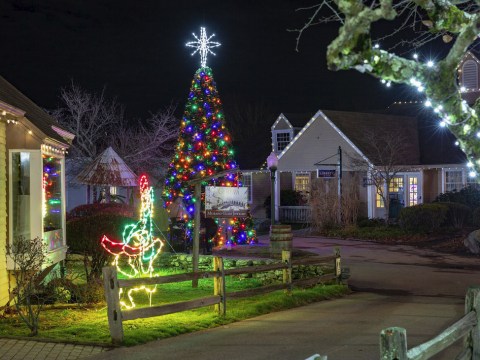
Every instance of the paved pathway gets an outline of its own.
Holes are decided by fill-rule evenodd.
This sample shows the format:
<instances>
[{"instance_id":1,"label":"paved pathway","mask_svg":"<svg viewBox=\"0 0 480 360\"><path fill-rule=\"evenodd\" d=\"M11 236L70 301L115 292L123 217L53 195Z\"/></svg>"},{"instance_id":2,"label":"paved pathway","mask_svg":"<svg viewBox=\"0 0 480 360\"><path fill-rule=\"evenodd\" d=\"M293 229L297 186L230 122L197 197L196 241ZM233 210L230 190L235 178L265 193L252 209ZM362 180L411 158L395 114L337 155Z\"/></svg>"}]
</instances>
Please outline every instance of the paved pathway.
<instances>
[{"instance_id":1,"label":"paved pathway","mask_svg":"<svg viewBox=\"0 0 480 360\"><path fill-rule=\"evenodd\" d=\"M83 359L99 353L105 351L105 348L97 346L79 345L68 344L48 342L44 342L29 340L21 340L0 338L0 360L70 360Z\"/></svg>"}]
</instances>

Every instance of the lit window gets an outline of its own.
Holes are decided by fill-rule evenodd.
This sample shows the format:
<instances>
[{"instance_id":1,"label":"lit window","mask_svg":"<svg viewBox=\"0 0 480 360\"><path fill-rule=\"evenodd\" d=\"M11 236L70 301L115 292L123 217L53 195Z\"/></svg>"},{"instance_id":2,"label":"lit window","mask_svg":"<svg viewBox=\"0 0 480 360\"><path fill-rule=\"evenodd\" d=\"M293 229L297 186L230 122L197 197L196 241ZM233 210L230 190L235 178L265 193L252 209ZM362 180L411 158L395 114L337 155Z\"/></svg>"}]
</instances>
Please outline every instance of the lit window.
<instances>
[{"instance_id":1,"label":"lit window","mask_svg":"<svg viewBox=\"0 0 480 360\"><path fill-rule=\"evenodd\" d=\"M276 134L276 141L277 151L281 151L285 149L286 147L290 142L290 132L279 132L277 133Z\"/></svg>"},{"instance_id":2,"label":"lit window","mask_svg":"<svg viewBox=\"0 0 480 360\"><path fill-rule=\"evenodd\" d=\"M43 194L44 198L43 211L43 221L44 233L49 243L50 251L63 245L62 236L61 238L60 232L63 226L62 201L62 162L60 158L47 155L43 155Z\"/></svg>"},{"instance_id":3,"label":"lit window","mask_svg":"<svg viewBox=\"0 0 480 360\"><path fill-rule=\"evenodd\" d=\"M410 178L409 179L409 184L408 205L410 206L417 205L418 203L418 178L416 177L412 177Z\"/></svg>"},{"instance_id":4,"label":"lit window","mask_svg":"<svg viewBox=\"0 0 480 360\"><path fill-rule=\"evenodd\" d=\"M403 177L396 177L392 179L391 180L389 186L389 192L392 193L397 193L404 189L403 182Z\"/></svg>"},{"instance_id":5,"label":"lit window","mask_svg":"<svg viewBox=\"0 0 480 360\"><path fill-rule=\"evenodd\" d=\"M455 190L459 191L460 190L464 187L463 182L463 171L461 170L446 170L445 173L445 191L451 191Z\"/></svg>"},{"instance_id":6,"label":"lit window","mask_svg":"<svg viewBox=\"0 0 480 360\"><path fill-rule=\"evenodd\" d=\"M383 199L380 194L376 193L376 207L379 208L384 208L384 203Z\"/></svg>"},{"instance_id":7,"label":"lit window","mask_svg":"<svg viewBox=\"0 0 480 360\"><path fill-rule=\"evenodd\" d=\"M247 191L248 197L248 202L251 203L252 201L252 175L249 173L243 173L241 178L241 182L243 187L248 187L248 193Z\"/></svg>"},{"instance_id":8,"label":"lit window","mask_svg":"<svg viewBox=\"0 0 480 360\"><path fill-rule=\"evenodd\" d=\"M308 172L299 172L295 173L294 187L295 191L303 192L305 193L309 193L310 191L310 173Z\"/></svg>"}]
</instances>

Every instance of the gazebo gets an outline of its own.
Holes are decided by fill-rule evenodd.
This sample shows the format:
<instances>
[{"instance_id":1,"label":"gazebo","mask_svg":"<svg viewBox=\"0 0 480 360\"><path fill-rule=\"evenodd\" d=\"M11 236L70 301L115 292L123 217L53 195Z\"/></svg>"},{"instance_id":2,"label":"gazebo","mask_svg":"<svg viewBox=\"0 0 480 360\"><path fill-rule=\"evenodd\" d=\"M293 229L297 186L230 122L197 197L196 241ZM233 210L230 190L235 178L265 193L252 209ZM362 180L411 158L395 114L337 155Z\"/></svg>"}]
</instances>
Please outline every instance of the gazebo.
<instances>
[{"instance_id":1,"label":"gazebo","mask_svg":"<svg viewBox=\"0 0 480 360\"><path fill-rule=\"evenodd\" d=\"M78 175L76 179L77 182L90 186L107 187L138 187L137 176L111 147L108 147L105 151L100 154L94 161L83 169ZM90 203L90 191L88 191L87 203Z\"/></svg>"}]
</instances>

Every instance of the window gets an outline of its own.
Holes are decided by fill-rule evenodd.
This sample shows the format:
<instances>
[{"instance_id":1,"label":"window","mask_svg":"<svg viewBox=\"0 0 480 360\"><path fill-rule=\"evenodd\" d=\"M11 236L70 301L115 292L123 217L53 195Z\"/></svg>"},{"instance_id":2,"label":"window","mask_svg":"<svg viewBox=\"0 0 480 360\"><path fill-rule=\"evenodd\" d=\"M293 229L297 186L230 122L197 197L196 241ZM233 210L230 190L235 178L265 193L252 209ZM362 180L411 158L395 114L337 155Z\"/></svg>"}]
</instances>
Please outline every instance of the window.
<instances>
[{"instance_id":1,"label":"window","mask_svg":"<svg viewBox=\"0 0 480 360\"><path fill-rule=\"evenodd\" d=\"M62 229L62 178L61 173L62 165L60 159L47 155L43 155L43 190L44 194L43 213L43 222L44 232L55 230Z\"/></svg>"},{"instance_id":2,"label":"window","mask_svg":"<svg viewBox=\"0 0 480 360\"><path fill-rule=\"evenodd\" d=\"M469 176L469 172L470 171L466 170L466 185L472 187L476 189L480 189L480 185L477 180L479 179L476 177L471 177Z\"/></svg>"},{"instance_id":3,"label":"window","mask_svg":"<svg viewBox=\"0 0 480 360\"><path fill-rule=\"evenodd\" d=\"M460 190L464 187L463 182L463 171L461 170L446 170L445 173L445 191L451 191L455 190L459 191Z\"/></svg>"},{"instance_id":4,"label":"window","mask_svg":"<svg viewBox=\"0 0 480 360\"><path fill-rule=\"evenodd\" d=\"M297 172L295 173L294 182L294 190L297 191L307 193L311 192L310 191L310 173L308 172Z\"/></svg>"},{"instance_id":5,"label":"window","mask_svg":"<svg viewBox=\"0 0 480 360\"><path fill-rule=\"evenodd\" d=\"M379 193L377 191L376 196L376 207L379 208L384 208L384 203L383 199Z\"/></svg>"},{"instance_id":6,"label":"window","mask_svg":"<svg viewBox=\"0 0 480 360\"><path fill-rule=\"evenodd\" d=\"M396 177L392 179L391 180L389 186L389 193L398 193L402 191L403 191L404 186L403 183L403 177Z\"/></svg>"},{"instance_id":7,"label":"window","mask_svg":"<svg viewBox=\"0 0 480 360\"><path fill-rule=\"evenodd\" d=\"M282 151L286 148L290 141L290 132L286 131L288 132L277 132L276 135L276 150L278 151Z\"/></svg>"},{"instance_id":8,"label":"window","mask_svg":"<svg viewBox=\"0 0 480 360\"><path fill-rule=\"evenodd\" d=\"M410 177L408 182L409 182L408 204L408 206L418 205L418 178L416 177Z\"/></svg>"},{"instance_id":9,"label":"window","mask_svg":"<svg viewBox=\"0 0 480 360\"><path fill-rule=\"evenodd\" d=\"M12 163L11 188L12 220L12 240L22 237L26 239L31 239L30 222L30 153L26 152L13 152L11 158Z\"/></svg>"},{"instance_id":10,"label":"window","mask_svg":"<svg viewBox=\"0 0 480 360\"><path fill-rule=\"evenodd\" d=\"M467 89L477 89L478 87L478 66L475 61L471 60L466 60L462 67L462 86L463 86Z\"/></svg>"},{"instance_id":11,"label":"window","mask_svg":"<svg viewBox=\"0 0 480 360\"><path fill-rule=\"evenodd\" d=\"M241 178L241 182L243 187L248 187L248 193L247 191L248 197L248 202L251 203L252 201L252 175L249 173L243 173Z\"/></svg>"}]
</instances>

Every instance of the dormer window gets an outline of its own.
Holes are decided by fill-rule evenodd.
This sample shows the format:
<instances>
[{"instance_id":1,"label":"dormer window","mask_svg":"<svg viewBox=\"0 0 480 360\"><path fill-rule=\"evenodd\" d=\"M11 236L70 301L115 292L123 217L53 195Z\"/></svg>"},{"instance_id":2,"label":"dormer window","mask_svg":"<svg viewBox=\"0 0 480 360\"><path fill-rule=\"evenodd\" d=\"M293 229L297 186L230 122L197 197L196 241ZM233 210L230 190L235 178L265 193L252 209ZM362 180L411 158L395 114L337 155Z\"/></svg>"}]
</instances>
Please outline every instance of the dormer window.
<instances>
[{"instance_id":1,"label":"dormer window","mask_svg":"<svg viewBox=\"0 0 480 360\"><path fill-rule=\"evenodd\" d=\"M290 142L291 140L291 132L289 131L276 131L275 134L275 148L276 152L280 152L284 150Z\"/></svg>"},{"instance_id":2,"label":"dormer window","mask_svg":"<svg viewBox=\"0 0 480 360\"><path fill-rule=\"evenodd\" d=\"M462 67L462 86L466 88L468 90L474 90L478 89L478 67L477 63L473 60L468 60L466 61L465 61Z\"/></svg>"}]
</instances>

